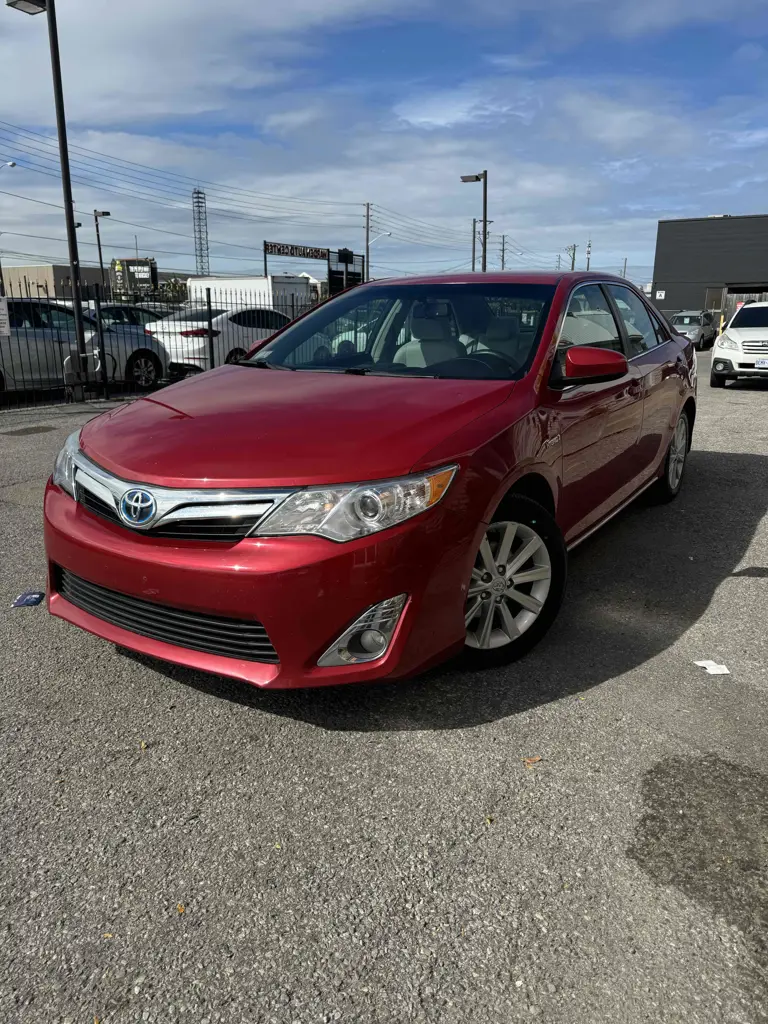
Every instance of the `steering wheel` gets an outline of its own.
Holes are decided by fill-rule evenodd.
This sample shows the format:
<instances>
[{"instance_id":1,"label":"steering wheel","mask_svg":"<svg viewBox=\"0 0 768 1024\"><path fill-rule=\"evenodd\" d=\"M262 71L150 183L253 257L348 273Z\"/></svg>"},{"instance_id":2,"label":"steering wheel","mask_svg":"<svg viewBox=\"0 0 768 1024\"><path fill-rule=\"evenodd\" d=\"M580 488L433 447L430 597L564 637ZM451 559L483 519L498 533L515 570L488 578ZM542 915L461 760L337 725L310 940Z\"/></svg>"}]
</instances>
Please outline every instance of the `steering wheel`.
<instances>
[{"instance_id":1,"label":"steering wheel","mask_svg":"<svg viewBox=\"0 0 768 1024\"><path fill-rule=\"evenodd\" d=\"M483 350L484 351L471 353L466 357L481 362L492 370L497 369L501 366L505 370L511 370L516 373L523 364L511 357L495 351Z\"/></svg>"}]
</instances>

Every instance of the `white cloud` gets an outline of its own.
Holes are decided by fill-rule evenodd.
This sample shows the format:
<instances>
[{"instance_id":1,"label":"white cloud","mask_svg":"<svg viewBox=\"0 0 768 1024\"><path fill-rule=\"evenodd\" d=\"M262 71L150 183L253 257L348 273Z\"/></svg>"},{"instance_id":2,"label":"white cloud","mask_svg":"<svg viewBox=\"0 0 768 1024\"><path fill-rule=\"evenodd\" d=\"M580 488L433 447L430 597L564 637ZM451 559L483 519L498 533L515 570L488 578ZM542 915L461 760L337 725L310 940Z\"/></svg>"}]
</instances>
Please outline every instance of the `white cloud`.
<instances>
[{"instance_id":1,"label":"white cloud","mask_svg":"<svg viewBox=\"0 0 768 1024\"><path fill-rule=\"evenodd\" d=\"M620 100L592 91L570 91L559 100L560 111L570 123L569 127L576 130L586 140L597 142L612 150L636 149L640 145L650 144L653 148L680 148L690 143L691 133L688 125L681 117L666 111L658 105L641 106L632 100Z\"/></svg>"}]
</instances>

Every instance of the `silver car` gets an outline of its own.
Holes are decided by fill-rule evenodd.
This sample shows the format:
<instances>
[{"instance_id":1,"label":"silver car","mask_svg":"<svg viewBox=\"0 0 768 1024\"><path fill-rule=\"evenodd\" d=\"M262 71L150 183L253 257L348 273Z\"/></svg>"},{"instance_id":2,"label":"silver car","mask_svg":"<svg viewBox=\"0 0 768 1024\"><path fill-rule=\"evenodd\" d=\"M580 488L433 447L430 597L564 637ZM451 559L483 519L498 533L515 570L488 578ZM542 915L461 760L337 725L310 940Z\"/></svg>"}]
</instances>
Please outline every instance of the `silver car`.
<instances>
[{"instance_id":1,"label":"silver car","mask_svg":"<svg viewBox=\"0 0 768 1024\"><path fill-rule=\"evenodd\" d=\"M700 351L713 345L716 334L715 313L704 310L683 310L671 316L671 323L679 333L687 336L693 342L696 349Z\"/></svg>"},{"instance_id":2,"label":"silver car","mask_svg":"<svg viewBox=\"0 0 768 1024\"><path fill-rule=\"evenodd\" d=\"M20 391L63 387L73 367L78 365L77 346L74 316L71 308L48 300L7 298L11 336L0 336L0 391ZM167 377L167 358L164 348L144 333L143 327L117 324L103 325L104 353L108 378L114 382L125 382L143 390L151 388ZM90 310L85 310L84 316L89 375L99 378L101 372L97 325Z\"/></svg>"}]
</instances>

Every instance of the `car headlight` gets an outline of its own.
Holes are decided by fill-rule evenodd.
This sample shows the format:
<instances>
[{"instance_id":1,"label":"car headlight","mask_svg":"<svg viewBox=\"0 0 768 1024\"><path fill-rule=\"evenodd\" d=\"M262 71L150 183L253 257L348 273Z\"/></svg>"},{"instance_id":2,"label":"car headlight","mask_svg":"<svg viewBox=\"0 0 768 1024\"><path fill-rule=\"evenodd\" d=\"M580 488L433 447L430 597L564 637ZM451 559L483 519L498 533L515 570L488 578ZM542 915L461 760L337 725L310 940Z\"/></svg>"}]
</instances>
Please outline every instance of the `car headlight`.
<instances>
[{"instance_id":1,"label":"car headlight","mask_svg":"<svg viewBox=\"0 0 768 1024\"><path fill-rule=\"evenodd\" d=\"M80 428L69 436L55 461L52 479L55 484L74 497L74 478L75 468L74 457L79 450L79 444Z\"/></svg>"},{"instance_id":2,"label":"car headlight","mask_svg":"<svg viewBox=\"0 0 768 1024\"><path fill-rule=\"evenodd\" d=\"M738 340L731 338L728 335L724 334L718 338L716 343L719 348L725 349L740 350L740 344Z\"/></svg>"},{"instance_id":3,"label":"car headlight","mask_svg":"<svg viewBox=\"0 0 768 1024\"><path fill-rule=\"evenodd\" d=\"M341 542L355 539L385 530L425 511L439 502L451 484L458 467L452 466L435 471L383 482L298 491L288 497L255 533L262 535L289 535L310 534Z\"/></svg>"}]
</instances>

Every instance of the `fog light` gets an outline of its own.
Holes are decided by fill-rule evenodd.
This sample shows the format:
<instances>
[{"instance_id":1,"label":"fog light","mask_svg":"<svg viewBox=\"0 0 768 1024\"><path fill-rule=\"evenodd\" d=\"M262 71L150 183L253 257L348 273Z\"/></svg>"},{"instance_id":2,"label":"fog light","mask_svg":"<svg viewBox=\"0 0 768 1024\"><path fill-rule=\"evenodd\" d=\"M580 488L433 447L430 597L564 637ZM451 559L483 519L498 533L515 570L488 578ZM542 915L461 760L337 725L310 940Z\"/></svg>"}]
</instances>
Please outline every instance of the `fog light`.
<instances>
[{"instance_id":1,"label":"fog light","mask_svg":"<svg viewBox=\"0 0 768 1024\"><path fill-rule=\"evenodd\" d=\"M362 663L373 661L383 656L388 649L406 603L407 595L402 594L394 598L388 599L367 609L329 648L317 663L321 667L328 667Z\"/></svg>"},{"instance_id":2,"label":"fog light","mask_svg":"<svg viewBox=\"0 0 768 1024\"><path fill-rule=\"evenodd\" d=\"M726 368L724 363L719 361L720 362L716 362L714 368L718 371L722 371Z\"/></svg>"}]
</instances>

